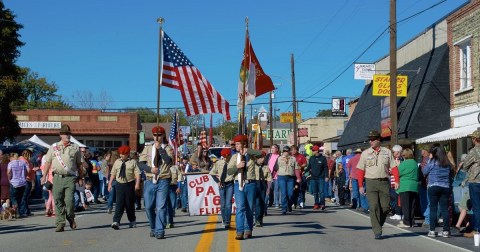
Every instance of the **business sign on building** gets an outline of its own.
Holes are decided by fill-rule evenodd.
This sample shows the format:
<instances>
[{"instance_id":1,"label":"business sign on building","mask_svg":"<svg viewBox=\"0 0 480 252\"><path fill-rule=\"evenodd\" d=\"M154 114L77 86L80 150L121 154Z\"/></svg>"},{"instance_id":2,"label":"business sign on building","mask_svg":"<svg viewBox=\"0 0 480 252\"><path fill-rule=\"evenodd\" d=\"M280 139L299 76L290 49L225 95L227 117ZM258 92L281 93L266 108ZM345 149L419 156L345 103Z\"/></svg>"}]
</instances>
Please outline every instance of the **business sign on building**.
<instances>
[{"instance_id":1,"label":"business sign on building","mask_svg":"<svg viewBox=\"0 0 480 252\"><path fill-rule=\"evenodd\" d=\"M19 121L19 127L23 129L60 129L61 127L61 122L50 122L30 121Z\"/></svg>"},{"instance_id":2,"label":"business sign on building","mask_svg":"<svg viewBox=\"0 0 480 252\"><path fill-rule=\"evenodd\" d=\"M373 84L373 96L390 96L390 76L388 75L374 75ZM401 75L397 76L397 96L400 97L406 97L407 95L407 88L408 76L399 76Z\"/></svg>"},{"instance_id":3,"label":"business sign on building","mask_svg":"<svg viewBox=\"0 0 480 252\"><path fill-rule=\"evenodd\" d=\"M381 137L386 137L391 136L391 126L390 107L390 97L386 97L382 99L381 100Z\"/></svg>"},{"instance_id":4,"label":"business sign on building","mask_svg":"<svg viewBox=\"0 0 480 252\"><path fill-rule=\"evenodd\" d=\"M287 140L289 135L293 132L292 131L291 129L273 129L273 140ZM265 130L261 133L266 136L265 137L266 139L270 139L270 130Z\"/></svg>"},{"instance_id":5,"label":"business sign on building","mask_svg":"<svg viewBox=\"0 0 480 252\"><path fill-rule=\"evenodd\" d=\"M293 112L285 112L280 114L280 122L283 123L293 123ZM297 122L300 122L301 120L301 113L299 112L296 113L296 118Z\"/></svg>"},{"instance_id":6,"label":"business sign on building","mask_svg":"<svg viewBox=\"0 0 480 252\"><path fill-rule=\"evenodd\" d=\"M298 128L298 137L308 137L308 128Z\"/></svg>"},{"instance_id":7,"label":"business sign on building","mask_svg":"<svg viewBox=\"0 0 480 252\"><path fill-rule=\"evenodd\" d=\"M346 102L345 98L332 98L332 116L345 116L346 114L346 109L345 102Z\"/></svg>"},{"instance_id":8,"label":"business sign on building","mask_svg":"<svg viewBox=\"0 0 480 252\"><path fill-rule=\"evenodd\" d=\"M354 64L354 79L361 80L372 80L375 73L375 64L367 64L357 63L359 64Z\"/></svg>"}]
</instances>

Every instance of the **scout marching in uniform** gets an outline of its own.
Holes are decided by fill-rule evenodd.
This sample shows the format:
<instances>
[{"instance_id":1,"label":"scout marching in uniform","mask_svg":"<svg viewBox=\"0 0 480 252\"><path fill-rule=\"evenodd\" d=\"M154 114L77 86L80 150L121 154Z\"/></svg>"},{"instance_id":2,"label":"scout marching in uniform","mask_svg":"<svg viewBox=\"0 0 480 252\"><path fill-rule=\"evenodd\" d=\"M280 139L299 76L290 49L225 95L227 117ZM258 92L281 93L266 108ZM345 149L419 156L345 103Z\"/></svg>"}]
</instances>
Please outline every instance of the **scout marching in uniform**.
<instances>
[{"instance_id":1,"label":"scout marching in uniform","mask_svg":"<svg viewBox=\"0 0 480 252\"><path fill-rule=\"evenodd\" d=\"M357 166L358 170L357 176L358 176L359 187L360 193L364 193L363 183L364 177L366 182L366 193L370 209L370 216L372 228L376 239L382 239L382 228L390 208L389 204L390 200L389 189L390 191L390 169L394 168L396 165L393 155L390 149L380 146L381 135L378 131L372 130L369 134L369 141L371 147L363 151Z\"/></svg>"},{"instance_id":2,"label":"scout marching in uniform","mask_svg":"<svg viewBox=\"0 0 480 252\"><path fill-rule=\"evenodd\" d=\"M177 195L181 193L182 187L181 181L183 181L183 176L181 172L180 167L177 165L173 165L170 167L171 177L171 181L169 187L169 192L167 204L168 211L167 212L167 223L166 228L173 228L174 226L173 218L175 217L175 210L177 206ZM170 150L173 152L173 149Z\"/></svg>"},{"instance_id":3,"label":"scout marching in uniform","mask_svg":"<svg viewBox=\"0 0 480 252\"><path fill-rule=\"evenodd\" d=\"M255 227L263 227L263 218L266 214L266 195L270 188L273 178L269 168L267 164L264 163L266 154L263 150L260 155L256 156L255 165L255 175L257 179L255 182L257 183L255 210Z\"/></svg>"},{"instance_id":4,"label":"scout marching in uniform","mask_svg":"<svg viewBox=\"0 0 480 252\"><path fill-rule=\"evenodd\" d=\"M212 169L209 173L213 179L219 186L220 200L222 220L222 223L225 228L229 228L232 212L232 201L234 190L234 175L227 175L227 167L228 163L231 159L231 149L224 148L221 152L221 159L217 160L214 164Z\"/></svg>"},{"instance_id":5,"label":"scout marching in uniform","mask_svg":"<svg viewBox=\"0 0 480 252\"><path fill-rule=\"evenodd\" d=\"M114 179L116 182L115 188L116 196L115 213L113 217L113 222L111 225L112 228L118 230L123 213L126 209L128 219L130 223L128 227L132 228L136 227L135 204L135 191L140 191L140 171L137 160L130 159L130 148L124 145L119 148L118 151L120 155L120 159L118 159L114 162L111 173L110 181L108 189L110 193L112 187L112 183Z\"/></svg>"},{"instance_id":6,"label":"scout marching in uniform","mask_svg":"<svg viewBox=\"0 0 480 252\"><path fill-rule=\"evenodd\" d=\"M71 229L76 229L75 214L74 200L75 184L78 179L78 184L83 184L83 173L81 169L82 156L78 145L70 142L71 130L69 126L65 124L62 125L59 133L61 140L50 147L46 155L45 164L45 170L41 179L42 183L46 183L46 176L52 168L54 175L53 182L55 185L53 188L53 193L56 211L56 232L63 232L66 220L69 222Z\"/></svg>"},{"instance_id":7,"label":"scout marching in uniform","mask_svg":"<svg viewBox=\"0 0 480 252\"><path fill-rule=\"evenodd\" d=\"M236 235L235 239L240 240L251 238L253 229L253 205L255 204L256 184L253 180L256 180L255 173L255 166L254 161L250 158L248 156L252 150L242 149L242 143L246 145L248 140L247 136L238 135L234 138L235 146L237 153L232 156L227 166L227 174L235 176L234 189L236 208Z\"/></svg>"},{"instance_id":8,"label":"scout marching in uniform","mask_svg":"<svg viewBox=\"0 0 480 252\"><path fill-rule=\"evenodd\" d=\"M295 157L290 156L290 147L284 146L282 150L282 155L277 159L278 165L278 182L280 187L282 200L282 214L286 216L287 210L290 212L292 211L293 198L295 179L297 174L296 170L300 171L300 168L297 163ZM302 179L297 178L298 184Z\"/></svg>"},{"instance_id":9,"label":"scout marching in uniform","mask_svg":"<svg viewBox=\"0 0 480 252\"><path fill-rule=\"evenodd\" d=\"M171 181L171 173L170 168L173 163L173 159L171 149L167 142L164 128L156 125L152 130L155 142L154 145L146 146L142 152L142 156L148 156L148 153L151 153L151 158L147 160L147 165L151 170L145 170L144 199L145 209L150 225L150 237L154 237L158 239L164 239L165 230L167 222L167 203L170 183Z\"/></svg>"}]
</instances>

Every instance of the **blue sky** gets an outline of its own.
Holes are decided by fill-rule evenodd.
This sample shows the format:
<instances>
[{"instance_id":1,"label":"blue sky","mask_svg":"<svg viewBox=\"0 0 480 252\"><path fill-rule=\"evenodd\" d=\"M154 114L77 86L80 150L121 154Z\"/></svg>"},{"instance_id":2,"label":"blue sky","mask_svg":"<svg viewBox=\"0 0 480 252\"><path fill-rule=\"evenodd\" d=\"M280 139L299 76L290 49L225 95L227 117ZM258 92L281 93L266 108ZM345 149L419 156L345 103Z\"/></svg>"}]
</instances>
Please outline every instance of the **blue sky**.
<instances>
[{"instance_id":1,"label":"blue sky","mask_svg":"<svg viewBox=\"0 0 480 252\"><path fill-rule=\"evenodd\" d=\"M306 101L330 103L333 96L356 97L362 93L364 81L354 80L352 65L345 73L340 75L389 25L389 0L288 1L284 0L202 1L180 1L146 0L138 1L116 0L86 0L82 1L62 0L33 1L29 0L3 0L5 5L17 15L16 21L25 26L20 32L22 41L26 43L16 64L29 68L57 84L61 95L70 100L75 91L108 92L112 99L109 108L140 107L156 108L156 101L158 57L158 17L165 17L164 29L193 63L222 95L232 104L236 104L238 78L245 37L245 16L250 18L250 36L254 49L265 72L270 75L277 88L275 101L291 100L291 87L290 58L292 52L295 56L296 93L299 101L310 96L332 81L332 83ZM398 46L403 44L464 3L464 0L400 0L397 5L397 19L401 20L441 2L439 5L398 25ZM357 62L370 63L386 55L389 50L389 35L387 31ZM179 90L161 88L161 108L183 107ZM299 109L304 119L314 117L318 109L331 109L328 104L299 103ZM293 109L288 102L275 105L282 113ZM257 98L254 102L268 102L268 94ZM231 107L232 119L236 113L236 107ZM222 116L215 116L217 123Z\"/></svg>"}]
</instances>

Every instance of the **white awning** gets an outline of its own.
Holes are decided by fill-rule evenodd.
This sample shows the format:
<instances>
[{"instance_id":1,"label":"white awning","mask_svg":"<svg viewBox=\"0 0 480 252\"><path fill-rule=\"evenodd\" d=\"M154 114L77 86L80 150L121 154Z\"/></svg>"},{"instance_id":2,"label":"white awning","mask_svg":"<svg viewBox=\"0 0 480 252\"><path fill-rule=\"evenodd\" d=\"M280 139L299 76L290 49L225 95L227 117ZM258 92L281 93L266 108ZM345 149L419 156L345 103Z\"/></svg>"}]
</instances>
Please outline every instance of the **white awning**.
<instances>
[{"instance_id":1,"label":"white awning","mask_svg":"<svg viewBox=\"0 0 480 252\"><path fill-rule=\"evenodd\" d=\"M466 137L478 128L480 127L480 124L473 124L475 125L462 126L464 127L451 128L447 130L443 131L421 138L417 139L415 142L418 144L437 142L444 141L453 140Z\"/></svg>"}]
</instances>

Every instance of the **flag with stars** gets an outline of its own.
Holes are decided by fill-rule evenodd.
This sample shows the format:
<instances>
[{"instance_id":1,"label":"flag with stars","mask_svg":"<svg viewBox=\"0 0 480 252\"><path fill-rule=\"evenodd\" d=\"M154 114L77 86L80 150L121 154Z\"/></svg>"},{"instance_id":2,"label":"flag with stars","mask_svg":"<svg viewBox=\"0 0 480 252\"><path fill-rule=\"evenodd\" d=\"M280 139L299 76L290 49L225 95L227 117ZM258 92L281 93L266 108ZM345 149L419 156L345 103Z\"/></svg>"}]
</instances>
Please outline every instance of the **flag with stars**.
<instances>
[{"instance_id":1,"label":"flag with stars","mask_svg":"<svg viewBox=\"0 0 480 252\"><path fill-rule=\"evenodd\" d=\"M169 140L169 144L174 147L175 153L176 151L178 146L177 137L177 126L178 128L177 119L177 113L174 113L172 122L170 130Z\"/></svg>"},{"instance_id":2,"label":"flag with stars","mask_svg":"<svg viewBox=\"0 0 480 252\"><path fill-rule=\"evenodd\" d=\"M220 93L215 90L211 84L184 54L177 44L162 30L161 49L163 56L162 78L160 85L180 90L186 111L187 116L202 114L215 113L223 114L226 119L230 121L229 103L222 97Z\"/></svg>"}]
</instances>

